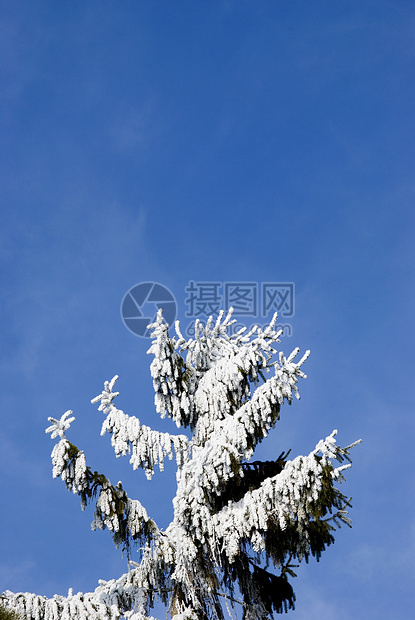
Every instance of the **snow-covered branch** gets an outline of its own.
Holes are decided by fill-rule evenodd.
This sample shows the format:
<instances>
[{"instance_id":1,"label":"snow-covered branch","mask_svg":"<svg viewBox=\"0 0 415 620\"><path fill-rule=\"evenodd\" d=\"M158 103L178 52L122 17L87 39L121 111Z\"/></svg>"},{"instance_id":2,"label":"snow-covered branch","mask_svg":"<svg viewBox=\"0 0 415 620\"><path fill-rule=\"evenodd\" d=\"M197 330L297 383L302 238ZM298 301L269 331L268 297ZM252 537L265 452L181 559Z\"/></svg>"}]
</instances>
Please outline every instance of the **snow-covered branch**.
<instances>
[{"instance_id":1,"label":"snow-covered branch","mask_svg":"<svg viewBox=\"0 0 415 620\"><path fill-rule=\"evenodd\" d=\"M59 421L49 418L53 423L45 432L51 432L52 437L61 436L60 440L54 447L51 455L53 467L53 478L61 477L68 489L81 497L81 506L83 510L91 499L98 495L91 529L108 529L113 532L114 543L118 546L122 543L128 551L130 540L147 539L154 536L158 531L155 522L149 518L145 509L138 500L129 499L120 482L114 487L104 475L92 470L87 466L84 453L66 439L64 432L56 434L56 429L63 428L62 419L66 420L68 412ZM75 418L73 416L66 424L65 431Z\"/></svg>"},{"instance_id":2,"label":"snow-covered branch","mask_svg":"<svg viewBox=\"0 0 415 620\"><path fill-rule=\"evenodd\" d=\"M118 620L123 617L129 620L157 620L148 615L149 611L148 599L157 584L157 575L153 573L153 580L151 576L151 561L145 566L150 570L146 572L142 569L134 569L123 575L119 579L107 581L101 580L94 592L83 593L79 592L74 594L71 588L67 596L55 595L51 598L28 593L14 593L6 590L2 596L2 602L5 607L14 611L27 620Z\"/></svg>"},{"instance_id":3,"label":"snow-covered branch","mask_svg":"<svg viewBox=\"0 0 415 620\"><path fill-rule=\"evenodd\" d=\"M145 425L142 425L137 417L128 415L114 406L113 400L120 393L111 391L118 377L116 376L109 382L105 381L103 393L91 400L92 403L100 402L98 410L103 411L106 416L101 429L101 436L107 432L112 434L111 443L117 457L131 454L130 462L134 470L138 468L144 468L147 478L151 479L154 472L154 466L158 465L161 472L164 467L163 463L166 456L171 460L175 451L177 464L179 471L190 456L191 443L185 435L173 435L169 433L156 431Z\"/></svg>"},{"instance_id":4,"label":"snow-covered branch","mask_svg":"<svg viewBox=\"0 0 415 620\"><path fill-rule=\"evenodd\" d=\"M293 393L298 400L299 394L297 386L298 378L307 376L299 369L309 355L309 350L297 364L292 361L299 350L295 349L287 361L281 353L279 361L274 363L275 376L256 388L251 398L241 403L251 395L248 389L242 394L241 385L239 358L221 362L206 374L195 396L200 410L204 412L195 431L194 443L207 443L216 444L225 442L233 447L241 460L251 458L257 444L265 437L278 419L281 405L286 401L291 405ZM227 380L222 383L216 376L224 375ZM227 386L227 392L223 390L222 385ZM241 406L235 408L235 402ZM238 393L239 399L234 398Z\"/></svg>"},{"instance_id":5,"label":"snow-covered branch","mask_svg":"<svg viewBox=\"0 0 415 620\"><path fill-rule=\"evenodd\" d=\"M10 609L18 613L20 617L30 620L117 620L121 617L122 613L117 606L110 607L100 602L98 598L92 593L78 593L73 595L71 591L67 597L56 595L52 598L45 597L29 593L19 593L15 594L6 590L3 594L3 599L6 609Z\"/></svg>"},{"instance_id":6,"label":"snow-covered branch","mask_svg":"<svg viewBox=\"0 0 415 620\"><path fill-rule=\"evenodd\" d=\"M274 534L276 529L282 532L294 527L299 534L296 538L295 553L299 560L310 555L310 546L309 525L316 520L317 516L322 516L336 508L339 519L346 523L346 511L342 510L347 503L347 498L335 489L328 499L324 495L325 487L331 478L338 479L340 472L345 466L333 468L330 459L341 457L344 450L335 445L335 431L324 440L321 440L308 456L299 456L288 462L280 473L263 481L258 489L248 491L240 501L227 504L219 513L212 516L216 536L222 540L223 549L231 563L240 552L242 541L250 541L255 552L259 553L267 549L266 532L272 527Z\"/></svg>"}]
</instances>

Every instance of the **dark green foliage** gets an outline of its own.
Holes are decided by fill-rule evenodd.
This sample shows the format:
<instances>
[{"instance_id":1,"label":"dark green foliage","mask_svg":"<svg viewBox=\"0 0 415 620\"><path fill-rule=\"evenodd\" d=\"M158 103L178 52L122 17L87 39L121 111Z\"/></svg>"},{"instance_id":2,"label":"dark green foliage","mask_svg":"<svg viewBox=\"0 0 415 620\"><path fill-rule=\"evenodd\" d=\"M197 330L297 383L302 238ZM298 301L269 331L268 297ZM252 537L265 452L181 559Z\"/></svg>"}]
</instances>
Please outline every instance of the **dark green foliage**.
<instances>
[{"instance_id":1,"label":"dark green foliage","mask_svg":"<svg viewBox=\"0 0 415 620\"><path fill-rule=\"evenodd\" d=\"M304 559L308 562L310 555L319 560L323 551L334 542L333 530L343 522L349 525L348 521L343 512L351 503L334 485L333 473L333 465L329 462L321 466L321 488L317 499L307 504L305 508L307 518L300 523L296 520L286 524L285 528L281 529L278 518L270 512L266 530L262 532L264 538L266 559L280 569L280 574L276 575L258 566L262 554L258 554L254 562L248 555L249 544L243 543L239 554L231 565L225 557L221 557L224 573L224 583L234 593L234 583L238 583L240 590L244 597L244 618L250 618L249 609L253 600L261 600L270 619L276 613L282 613L294 608L295 596L291 585L288 581L288 576L297 577L293 570L298 564L292 565L292 560L300 561ZM214 511L220 510L229 501L238 501L248 492L258 488L265 479L276 476L283 470L289 453L282 453L275 461L247 463L240 465L240 471L223 486L221 494L210 502ZM321 457L315 455L316 460L321 465ZM344 456L339 454L339 460L344 460Z\"/></svg>"},{"instance_id":2,"label":"dark green foliage","mask_svg":"<svg viewBox=\"0 0 415 620\"><path fill-rule=\"evenodd\" d=\"M229 501L236 502L240 500L247 492L259 488L263 481L280 473L285 465L290 450L285 453L283 451L275 461L255 461L251 463L244 463L239 466L234 477L230 479L219 488L220 494L212 498L211 503L213 512L217 512L223 508Z\"/></svg>"},{"instance_id":3,"label":"dark green foliage","mask_svg":"<svg viewBox=\"0 0 415 620\"><path fill-rule=\"evenodd\" d=\"M0 603L0 620L21 620L19 614L16 612L12 610L5 607L5 606Z\"/></svg>"},{"instance_id":4,"label":"dark green foliage","mask_svg":"<svg viewBox=\"0 0 415 620\"><path fill-rule=\"evenodd\" d=\"M264 605L269 615L272 616L273 610L277 613L287 612L290 609L295 610L295 596L292 587L287 580L285 576L277 576L255 565L253 567L252 582L259 595L260 599Z\"/></svg>"},{"instance_id":5,"label":"dark green foliage","mask_svg":"<svg viewBox=\"0 0 415 620\"><path fill-rule=\"evenodd\" d=\"M318 498L306 506L308 519L300 525L296 522L288 524L282 531L277 520L270 517L267 530L264 534L264 538L267 557L276 565L281 566L285 564L288 558L293 558L300 561L304 559L308 562L310 555L319 560L323 551L334 542L334 537L332 532L336 529L335 525L340 526L342 522L349 525L348 521L341 512L350 506L350 500L336 488L332 477L333 467L329 462L322 469L321 481L322 485ZM320 457L316 456L317 461L321 461Z\"/></svg>"},{"instance_id":6,"label":"dark green foliage","mask_svg":"<svg viewBox=\"0 0 415 620\"><path fill-rule=\"evenodd\" d=\"M117 486L113 486L105 475L96 471L92 472L91 468L87 466L86 473L87 487L77 491L81 498L81 502L82 510L104 488L111 496L111 505L116 506L109 515L110 518L116 514L119 521L119 530L114 532L113 537L113 541L117 548L121 546L126 555L129 560L132 542L143 543L152 539L152 535L156 527L154 523L151 519L142 522L142 526L141 531L132 535L128 528L128 497L120 482ZM80 451L75 445L67 441L69 446L67 468L71 467L71 463L75 460ZM72 483L68 478L65 482L68 489L72 491ZM96 511L100 516L100 511L96 507Z\"/></svg>"},{"instance_id":7,"label":"dark green foliage","mask_svg":"<svg viewBox=\"0 0 415 620\"><path fill-rule=\"evenodd\" d=\"M238 583L241 592L243 596L243 603L244 607L243 616L243 620L252 618L251 608L254 601L262 601L268 618L272 618L274 613L281 613L295 609L295 594L291 586L286 577L286 571L283 570L280 577L260 567L249 558L245 550L243 550L233 563L229 564L225 572L224 582L231 592L234 593L234 584Z\"/></svg>"},{"instance_id":8,"label":"dark green foliage","mask_svg":"<svg viewBox=\"0 0 415 620\"><path fill-rule=\"evenodd\" d=\"M315 556L318 562L322 552L335 541L331 531L335 528L327 522L310 520L304 527L301 537L298 527L296 523L288 525L283 531L276 522L270 522L269 527L264 536L267 557L270 558L275 565L283 565L287 560L287 558L294 558L301 561L304 557L307 563L310 555Z\"/></svg>"}]
</instances>

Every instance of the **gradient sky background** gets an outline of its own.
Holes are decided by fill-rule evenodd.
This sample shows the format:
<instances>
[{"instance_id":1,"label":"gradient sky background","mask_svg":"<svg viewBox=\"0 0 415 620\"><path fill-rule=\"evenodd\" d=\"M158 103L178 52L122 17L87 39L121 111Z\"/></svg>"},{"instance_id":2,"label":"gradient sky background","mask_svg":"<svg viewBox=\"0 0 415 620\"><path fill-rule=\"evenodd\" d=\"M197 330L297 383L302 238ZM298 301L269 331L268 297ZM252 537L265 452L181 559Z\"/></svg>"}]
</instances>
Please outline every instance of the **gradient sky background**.
<instances>
[{"instance_id":1,"label":"gradient sky background","mask_svg":"<svg viewBox=\"0 0 415 620\"><path fill-rule=\"evenodd\" d=\"M296 346L313 351L304 369L309 377L300 385L302 401L283 408L281 421L257 454L271 459L290 447L294 456L311 452L318 440L337 428L341 446L362 437L343 491L353 496L353 529L342 528L320 562L302 566L294 583L298 608L289 615L299 620L320 618L413 619L413 587L415 574L413 326L414 306L414 134L415 4L408 0L301 0L115 0L1 0L1 257L2 403L0 439L1 509L0 589L48 594L94 590L99 578L116 578L127 569L108 532L91 532L92 509L81 512L78 499L51 477L51 439L44 432L48 418L73 409L76 418L67 437L85 451L89 465L106 473L114 484L121 478L130 496L139 498L160 526L167 527L172 515L171 499L175 491L175 466L147 481L142 471L133 472L126 459L115 460L108 436L99 438L102 416L90 402L114 374L120 374L118 406L158 430L176 430L171 421L161 421L154 411L147 341L131 334L119 318L122 297L137 282L158 281L173 291L179 306L178 317L186 324L185 288L190 281L295 282L296 292L292 334L280 344L287 354Z\"/></svg>"}]
</instances>

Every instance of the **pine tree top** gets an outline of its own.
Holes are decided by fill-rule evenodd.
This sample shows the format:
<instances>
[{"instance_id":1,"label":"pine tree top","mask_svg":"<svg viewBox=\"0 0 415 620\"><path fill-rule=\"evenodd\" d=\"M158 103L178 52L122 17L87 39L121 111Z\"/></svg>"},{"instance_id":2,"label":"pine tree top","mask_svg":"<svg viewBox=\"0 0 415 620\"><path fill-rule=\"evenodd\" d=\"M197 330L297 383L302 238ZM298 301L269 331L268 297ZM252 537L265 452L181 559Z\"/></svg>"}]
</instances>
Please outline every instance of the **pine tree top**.
<instances>
[{"instance_id":1,"label":"pine tree top","mask_svg":"<svg viewBox=\"0 0 415 620\"><path fill-rule=\"evenodd\" d=\"M305 377L301 369L309 354L309 350L297 362L298 348L287 357L276 348L281 332L274 330L276 314L266 329L254 328L229 335L228 330L233 323L231 311L207 322L206 328L196 320L194 339L183 339L178 321L172 338L160 310L151 326L153 341L148 352L154 356L151 367L157 412L174 420L177 426L188 428L192 435L163 433L152 429L115 406L117 376L104 384L104 391L92 400L105 416L101 434L109 433L116 456L130 455L130 462L134 469L142 468L150 480L156 465L162 470L165 457L177 459L177 492L173 500L174 518L166 530L159 528L139 500L128 497L120 482L114 487L108 478L87 466L84 453L66 439L66 434L75 418L69 410L59 419L49 418L51 425L45 430L59 440L52 452L53 476L62 478L68 489L81 497L82 509L92 500L96 501L92 529L110 529L116 546L122 546L130 560L129 571L119 579L100 583L95 592L48 599L28 595L5 593L8 608L17 610L23 617L47 620L126 617L135 620L147 618L155 597L160 597L176 620L225 619L225 614L221 600L234 605L237 600L242 606L244 620L272 618L273 614L294 608L295 595L287 577L295 577L295 563L313 556L318 560L326 547L334 542L333 531L342 523L350 524L346 509L351 503L334 485L343 479L343 471L350 466L350 445L343 449L335 443L336 430L319 442L309 455L288 459L289 452L283 452L273 461L249 463L259 442L267 436L279 418L282 405L299 397L298 380ZM136 543L140 544L138 562L131 561L131 546Z\"/></svg>"}]
</instances>

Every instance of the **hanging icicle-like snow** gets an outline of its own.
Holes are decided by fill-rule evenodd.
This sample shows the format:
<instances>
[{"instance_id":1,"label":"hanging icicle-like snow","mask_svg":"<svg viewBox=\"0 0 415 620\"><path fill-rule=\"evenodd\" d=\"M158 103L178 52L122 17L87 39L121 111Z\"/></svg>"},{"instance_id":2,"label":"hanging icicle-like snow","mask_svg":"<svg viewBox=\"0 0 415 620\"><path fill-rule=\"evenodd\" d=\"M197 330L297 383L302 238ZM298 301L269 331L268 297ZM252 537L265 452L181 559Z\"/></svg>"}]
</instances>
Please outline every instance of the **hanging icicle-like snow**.
<instances>
[{"instance_id":1,"label":"hanging icicle-like snow","mask_svg":"<svg viewBox=\"0 0 415 620\"><path fill-rule=\"evenodd\" d=\"M93 403L100 402L99 410L104 412L107 416L102 425L101 436L107 432L112 434L111 443L117 457L131 454L130 462L134 469L144 468L147 478L151 479L154 472L154 466L158 465L162 472L164 468L163 460L167 456L171 461L175 452L179 470L189 458L191 445L186 435L173 435L156 431L147 426L140 423L139 419L133 416L129 416L122 411L116 408L112 401L120 393L111 391L118 377L116 375L110 382L106 381L103 392L91 401Z\"/></svg>"}]
</instances>

